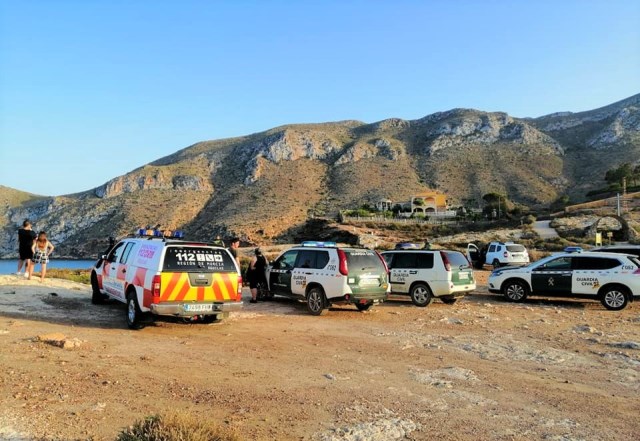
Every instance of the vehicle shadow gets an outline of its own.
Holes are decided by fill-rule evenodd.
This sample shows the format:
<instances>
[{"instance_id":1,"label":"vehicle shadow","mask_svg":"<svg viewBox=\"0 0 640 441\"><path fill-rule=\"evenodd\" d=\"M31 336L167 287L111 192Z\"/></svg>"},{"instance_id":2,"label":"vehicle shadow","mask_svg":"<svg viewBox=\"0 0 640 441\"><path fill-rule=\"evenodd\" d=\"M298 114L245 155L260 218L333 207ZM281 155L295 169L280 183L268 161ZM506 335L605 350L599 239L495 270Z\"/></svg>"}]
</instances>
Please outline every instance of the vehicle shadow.
<instances>
[{"instance_id":1,"label":"vehicle shadow","mask_svg":"<svg viewBox=\"0 0 640 441\"><path fill-rule=\"evenodd\" d=\"M539 296L533 297L527 297L523 302L510 302L505 299L503 295L484 292L485 293L473 293L464 297L466 299L476 303L491 303L503 305L511 305L515 307L530 306L557 307L576 309L600 309L607 311L598 300L582 299L571 299Z\"/></svg>"},{"instance_id":2,"label":"vehicle shadow","mask_svg":"<svg viewBox=\"0 0 640 441\"><path fill-rule=\"evenodd\" d=\"M102 305L93 305L90 298L64 297L52 292L40 299L47 307L41 308L22 306L19 311L0 311L0 316L17 320L30 320L50 323L92 328L115 329L126 327L126 305L118 302L107 302Z\"/></svg>"}]
</instances>

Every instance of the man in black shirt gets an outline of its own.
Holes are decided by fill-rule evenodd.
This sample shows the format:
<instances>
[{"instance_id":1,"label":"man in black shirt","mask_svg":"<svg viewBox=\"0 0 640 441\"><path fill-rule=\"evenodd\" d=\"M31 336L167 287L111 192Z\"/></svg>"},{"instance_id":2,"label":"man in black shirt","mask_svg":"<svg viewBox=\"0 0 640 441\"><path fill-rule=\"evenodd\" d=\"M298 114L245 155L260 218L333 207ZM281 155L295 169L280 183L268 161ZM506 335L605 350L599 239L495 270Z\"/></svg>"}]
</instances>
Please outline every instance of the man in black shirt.
<instances>
[{"instance_id":1,"label":"man in black shirt","mask_svg":"<svg viewBox=\"0 0 640 441\"><path fill-rule=\"evenodd\" d=\"M22 275L21 271L24 263L25 269L25 275L29 274L31 269L33 254L32 245L37 235L32 229L32 225L27 218L23 223L23 227L18 230L19 256L17 275Z\"/></svg>"}]
</instances>

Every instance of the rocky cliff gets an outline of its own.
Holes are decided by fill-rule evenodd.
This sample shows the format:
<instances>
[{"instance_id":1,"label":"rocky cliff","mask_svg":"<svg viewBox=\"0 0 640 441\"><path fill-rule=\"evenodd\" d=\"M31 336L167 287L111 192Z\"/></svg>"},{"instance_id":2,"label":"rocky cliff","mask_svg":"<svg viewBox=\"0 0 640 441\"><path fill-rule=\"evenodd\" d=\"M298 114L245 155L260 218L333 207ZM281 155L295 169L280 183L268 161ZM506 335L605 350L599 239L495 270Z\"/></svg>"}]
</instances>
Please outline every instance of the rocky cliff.
<instances>
[{"instance_id":1,"label":"rocky cliff","mask_svg":"<svg viewBox=\"0 0 640 441\"><path fill-rule=\"evenodd\" d=\"M581 113L560 112L534 119L518 119L501 112L484 112L471 109L454 109L411 121L393 118L370 124L357 121L283 126L247 136L197 143L84 192L60 197L35 196L0 186L0 203L5 207L0 222L5 234L0 244L0 255L6 258L15 256L17 227L25 217L32 219L38 229L47 230L60 255L75 257L93 256L101 251L109 235L122 236L141 226L160 224L168 228L184 228L193 239L208 240L215 234L239 234L248 241L259 243L289 239L311 216L334 216L339 209L350 208L384 199L402 201L421 191L434 188L447 194L453 203L468 199L478 200L487 192L506 193L513 200L531 205L546 204L565 193L577 201L590 189L601 186L605 171L623 162L638 162L640 155L640 94L603 108Z\"/></svg>"}]
</instances>

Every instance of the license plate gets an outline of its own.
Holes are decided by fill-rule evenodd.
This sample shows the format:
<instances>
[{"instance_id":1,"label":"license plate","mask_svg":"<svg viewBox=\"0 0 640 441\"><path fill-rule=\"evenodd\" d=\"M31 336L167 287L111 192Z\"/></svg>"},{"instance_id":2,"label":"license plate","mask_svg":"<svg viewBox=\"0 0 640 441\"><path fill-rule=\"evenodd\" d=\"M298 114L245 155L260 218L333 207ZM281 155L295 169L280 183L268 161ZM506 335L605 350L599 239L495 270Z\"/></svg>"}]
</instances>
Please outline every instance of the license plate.
<instances>
[{"instance_id":1,"label":"license plate","mask_svg":"<svg viewBox=\"0 0 640 441\"><path fill-rule=\"evenodd\" d=\"M377 285L379 284L379 280L376 278L361 278L359 282L359 285L362 286L368 286Z\"/></svg>"},{"instance_id":2,"label":"license plate","mask_svg":"<svg viewBox=\"0 0 640 441\"><path fill-rule=\"evenodd\" d=\"M203 312L212 311L214 305L210 304L187 304L185 305L184 306L184 310L188 312Z\"/></svg>"},{"instance_id":3,"label":"license plate","mask_svg":"<svg viewBox=\"0 0 640 441\"><path fill-rule=\"evenodd\" d=\"M459 279L465 279L465 280L469 279L469 273L465 272L461 272L457 275L459 275Z\"/></svg>"}]
</instances>

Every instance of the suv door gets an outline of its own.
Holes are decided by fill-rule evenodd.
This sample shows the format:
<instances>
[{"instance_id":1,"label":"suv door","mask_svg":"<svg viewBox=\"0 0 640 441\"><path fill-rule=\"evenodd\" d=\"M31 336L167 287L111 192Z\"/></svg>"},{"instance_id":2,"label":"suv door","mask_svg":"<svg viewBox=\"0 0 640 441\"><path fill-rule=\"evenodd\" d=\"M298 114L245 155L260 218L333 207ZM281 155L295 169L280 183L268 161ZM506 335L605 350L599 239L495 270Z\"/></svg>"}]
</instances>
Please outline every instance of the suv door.
<instances>
[{"instance_id":1,"label":"suv door","mask_svg":"<svg viewBox=\"0 0 640 441\"><path fill-rule=\"evenodd\" d=\"M393 258L389 263L391 291L399 293L408 293L413 279L417 273L416 266L416 259L417 253L409 252L403 253L393 253Z\"/></svg>"},{"instance_id":2,"label":"suv door","mask_svg":"<svg viewBox=\"0 0 640 441\"><path fill-rule=\"evenodd\" d=\"M583 294L589 294L596 295L600 287L612 279L611 269L621 266L621 262L617 259L604 257L574 256L572 265L573 267L573 281L574 293Z\"/></svg>"},{"instance_id":3,"label":"suv door","mask_svg":"<svg viewBox=\"0 0 640 441\"><path fill-rule=\"evenodd\" d=\"M292 272L291 281L291 293L296 296L304 296L309 279L314 275L317 265L318 255L318 251L310 249L299 250Z\"/></svg>"},{"instance_id":4,"label":"suv door","mask_svg":"<svg viewBox=\"0 0 640 441\"><path fill-rule=\"evenodd\" d=\"M279 257L272 265L270 269L269 282L270 290L275 294L279 294L289 296L292 294L291 287L291 282L293 269L294 269L299 250L289 250Z\"/></svg>"},{"instance_id":5,"label":"suv door","mask_svg":"<svg viewBox=\"0 0 640 441\"><path fill-rule=\"evenodd\" d=\"M572 291L572 256L561 256L533 269L531 273L532 291L534 294L556 296L570 295Z\"/></svg>"},{"instance_id":6,"label":"suv door","mask_svg":"<svg viewBox=\"0 0 640 441\"><path fill-rule=\"evenodd\" d=\"M466 255L468 260L475 268L482 269L485 260L481 258L481 254L480 250L477 245L473 243L469 243L467 246L467 250Z\"/></svg>"}]
</instances>

